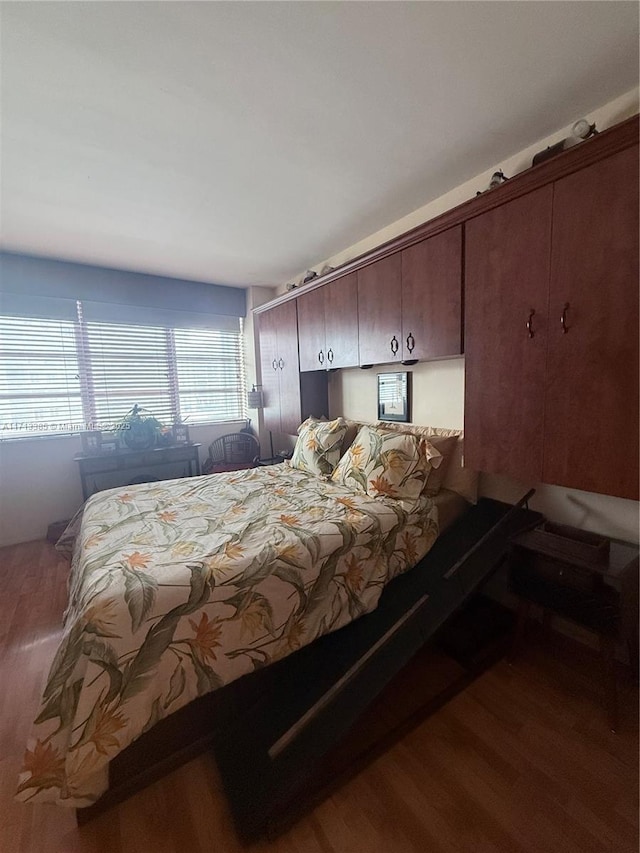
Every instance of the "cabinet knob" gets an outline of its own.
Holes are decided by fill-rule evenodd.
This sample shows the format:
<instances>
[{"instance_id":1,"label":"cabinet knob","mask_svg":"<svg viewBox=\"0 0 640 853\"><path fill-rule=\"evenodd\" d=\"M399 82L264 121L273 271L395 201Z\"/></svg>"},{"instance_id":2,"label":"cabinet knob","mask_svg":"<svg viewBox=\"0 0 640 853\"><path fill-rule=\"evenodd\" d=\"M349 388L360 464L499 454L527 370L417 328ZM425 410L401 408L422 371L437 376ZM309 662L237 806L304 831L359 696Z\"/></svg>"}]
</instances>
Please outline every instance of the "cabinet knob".
<instances>
[{"instance_id":1,"label":"cabinet knob","mask_svg":"<svg viewBox=\"0 0 640 853\"><path fill-rule=\"evenodd\" d=\"M327 357L329 362L332 363L334 359L334 354L332 349L330 348L327 353Z\"/></svg>"},{"instance_id":2,"label":"cabinet knob","mask_svg":"<svg viewBox=\"0 0 640 853\"><path fill-rule=\"evenodd\" d=\"M272 362L272 366L275 372L276 369L277 371L278 364L277 366L277 361L274 359Z\"/></svg>"},{"instance_id":3,"label":"cabinet knob","mask_svg":"<svg viewBox=\"0 0 640 853\"><path fill-rule=\"evenodd\" d=\"M406 340L407 349L409 353L412 353L414 348L415 348L415 341L414 336L410 332Z\"/></svg>"},{"instance_id":4,"label":"cabinet knob","mask_svg":"<svg viewBox=\"0 0 640 853\"><path fill-rule=\"evenodd\" d=\"M529 338L534 338L533 319L536 313L534 309L530 309L529 317L526 323L526 326L528 333Z\"/></svg>"},{"instance_id":5,"label":"cabinet knob","mask_svg":"<svg viewBox=\"0 0 640 853\"><path fill-rule=\"evenodd\" d=\"M320 350L318 354L318 359L320 364L323 364L324 362L324 355L323 350Z\"/></svg>"},{"instance_id":6,"label":"cabinet knob","mask_svg":"<svg viewBox=\"0 0 640 853\"><path fill-rule=\"evenodd\" d=\"M394 356L396 355L399 349L399 343L395 335L394 335L391 340L390 345L391 351Z\"/></svg>"},{"instance_id":7,"label":"cabinet knob","mask_svg":"<svg viewBox=\"0 0 640 853\"><path fill-rule=\"evenodd\" d=\"M282 370L285 364L282 358L281 357L278 361L278 368Z\"/></svg>"},{"instance_id":8,"label":"cabinet knob","mask_svg":"<svg viewBox=\"0 0 640 853\"><path fill-rule=\"evenodd\" d=\"M563 333L564 334L568 333L569 329L567 325L567 312L570 307L570 305L567 301L564 305L560 320L561 325Z\"/></svg>"}]
</instances>

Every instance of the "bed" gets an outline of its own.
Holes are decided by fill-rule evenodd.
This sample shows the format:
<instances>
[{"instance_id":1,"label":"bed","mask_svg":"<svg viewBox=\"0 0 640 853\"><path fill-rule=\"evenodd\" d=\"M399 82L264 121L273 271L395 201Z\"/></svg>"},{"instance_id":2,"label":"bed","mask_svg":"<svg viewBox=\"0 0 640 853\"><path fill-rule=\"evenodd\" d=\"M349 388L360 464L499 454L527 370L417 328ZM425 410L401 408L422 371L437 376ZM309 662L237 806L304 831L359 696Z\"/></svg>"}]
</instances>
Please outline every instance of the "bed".
<instances>
[{"instance_id":1,"label":"bed","mask_svg":"<svg viewBox=\"0 0 640 853\"><path fill-rule=\"evenodd\" d=\"M20 779L18 796L25 801L50 801L74 807L90 806L108 790L110 765L132 744L171 719L185 719L188 705L226 685L252 681L240 677L263 670L324 635L375 609L385 584L420 561L437 539L439 513L449 525L467 504L460 495L443 489L432 498L422 493L408 501L378 493L373 497L352 486L285 463L251 470L135 486L99 493L90 499L68 533L75 541L63 640L52 665Z\"/></svg>"}]
</instances>

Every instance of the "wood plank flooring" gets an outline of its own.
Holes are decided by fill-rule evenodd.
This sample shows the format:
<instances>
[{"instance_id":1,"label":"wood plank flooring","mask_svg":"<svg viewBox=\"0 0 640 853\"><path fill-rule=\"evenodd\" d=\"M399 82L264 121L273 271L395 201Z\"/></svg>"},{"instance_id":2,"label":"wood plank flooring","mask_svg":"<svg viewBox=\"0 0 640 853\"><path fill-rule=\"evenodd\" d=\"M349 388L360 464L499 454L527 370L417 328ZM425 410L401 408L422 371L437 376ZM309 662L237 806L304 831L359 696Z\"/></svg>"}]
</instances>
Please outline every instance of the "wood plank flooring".
<instances>
[{"instance_id":1,"label":"wood plank flooring","mask_svg":"<svg viewBox=\"0 0 640 853\"><path fill-rule=\"evenodd\" d=\"M21 804L12 800L18 768L39 699L40 690L57 643L66 597L67 565L46 542L36 542L0 550L0 852L5 853L195 853L237 853L245 849L275 853L487 853L624 853L638 850L638 746L637 691L628 678L621 691L621 726L617 735L609 733L600 703L597 660L590 651L552 635L530 637L515 665L499 663L276 841L242 847L236 838L212 757L202 756L78 830L73 812L54 806Z\"/></svg>"}]
</instances>

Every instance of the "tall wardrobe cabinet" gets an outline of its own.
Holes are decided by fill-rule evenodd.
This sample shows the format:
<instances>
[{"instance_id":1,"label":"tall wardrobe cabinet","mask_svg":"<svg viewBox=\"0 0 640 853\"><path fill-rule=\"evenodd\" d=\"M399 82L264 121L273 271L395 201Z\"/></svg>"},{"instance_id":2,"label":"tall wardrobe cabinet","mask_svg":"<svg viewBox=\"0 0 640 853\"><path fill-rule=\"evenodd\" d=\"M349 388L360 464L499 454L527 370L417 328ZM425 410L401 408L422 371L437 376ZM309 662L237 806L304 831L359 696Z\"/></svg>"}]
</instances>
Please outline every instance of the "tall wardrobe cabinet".
<instances>
[{"instance_id":1,"label":"tall wardrobe cabinet","mask_svg":"<svg viewBox=\"0 0 640 853\"><path fill-rule=\"evenodd\" d=\"M299 425L309 414L319 417L328 415L328 393L326 372L301 373L299 364L297 310L296 301L289 301L265 311L259 314L260 357L264 406L263 414L265 428L279 434L295 435Z\"/></svg>"},{"instance_id":2,"label":"tall wardrobe cabinet","mask_svg":"<svg viewBox=\"0 0 640 853\"><path fill-rule=\"evenodd\" d=\"M638 500L638 146L635 145L469 220L465 227L465 463L474 469Z\"/></svg>"}]
</instances>

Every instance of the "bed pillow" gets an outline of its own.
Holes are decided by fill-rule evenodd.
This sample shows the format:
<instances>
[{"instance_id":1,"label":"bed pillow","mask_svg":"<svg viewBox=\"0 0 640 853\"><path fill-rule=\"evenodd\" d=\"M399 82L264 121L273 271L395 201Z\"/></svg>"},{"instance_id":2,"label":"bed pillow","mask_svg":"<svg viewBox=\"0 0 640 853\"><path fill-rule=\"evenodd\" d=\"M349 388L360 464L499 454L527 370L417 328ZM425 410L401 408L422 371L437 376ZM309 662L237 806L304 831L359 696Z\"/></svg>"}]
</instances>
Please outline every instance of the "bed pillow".
<instances>
[{"instance_id":1,"label":"bed pillow","mask_svg":"<svg viewBox=\"0 0 640 853\"><path fill-rule=\"evenodd\" d=\"M359 490L373 497L383 496L399 499L415 500L420 496L431 469L442 462L442 455L425 439L409 434L396 433L365 425L359 431L353 443L341 459L331 477L334 482Z\"/></svg>"},{"instance_id":2,"label":"bed pillow","mask_svg":"<svg viewBox=\"0 0 640 853\"><path fill-rule=\"evenodd\" d=\"M309 417L298 429L298 437L292 457L290 461L290 466L316 475L325 476L331 475L341 456L342 443L347 427L343 420L339 418L332 421L321 421Z\"/></svg>"},{"instance_id":3,"label":"bed pillow","mask_svg":"<svg viewBox=\"0 0 640 853\"><path fill-rule=\"evenodd\" d=\"M442 488L448 489L459 494L469 502L475 504L478 498L478 472L464 466L464 435L462 430L405 424L386 423L385 428L392 430L410 431L414 434L426 437L429 442L436 437L456 437L456 443L446 466Z\"/></svg>"},{"instance_id":4,"label":"bed pillow","mask_svg":"<svg viewBox=\"0 0 640 853\"><path fill-rule=\"evenodd\" d=\"M376 427L398 433L402 432L425 437L432 446L442 454L442 462L437 468L432 466L422 493L433 498L443 487L447 472L458 441L458 435L432 435L429 427L417 427L405 424L395 424L387 422L379 422Z\"/></svg>"},{"instance_id":5,"label":"bed pillow","mask_svg":"<svg viewBox=\"0 0 640 853\"><path fill-rule=\"evenodd\" d=\"M344 422L347 428L343 440L341 457L353 443L359 431L364 424L363 423L344 418Z\"/></svg>"}]
</instances>

